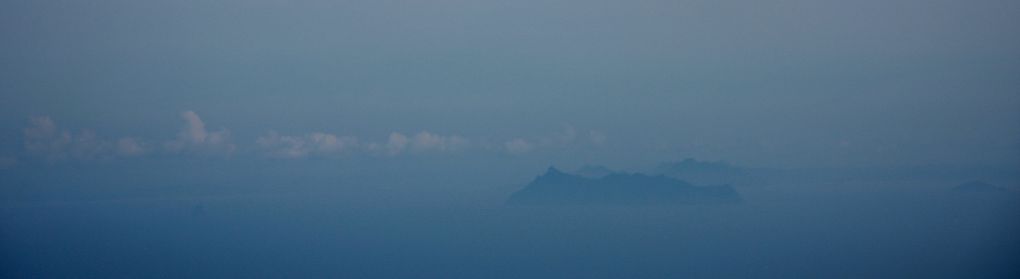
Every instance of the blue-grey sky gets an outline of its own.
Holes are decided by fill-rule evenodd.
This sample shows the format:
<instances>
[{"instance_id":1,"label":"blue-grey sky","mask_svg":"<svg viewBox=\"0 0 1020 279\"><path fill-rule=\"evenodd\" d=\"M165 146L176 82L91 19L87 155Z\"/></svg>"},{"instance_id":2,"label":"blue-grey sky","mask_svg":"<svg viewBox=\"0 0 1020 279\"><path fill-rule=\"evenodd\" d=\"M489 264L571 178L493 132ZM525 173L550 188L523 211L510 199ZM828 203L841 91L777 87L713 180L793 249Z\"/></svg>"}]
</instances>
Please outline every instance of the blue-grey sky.
<instances>
[{"instance_id":1,"label":"blue-grey sky","mask_svg":"<svg viewBox=\"0 0 1020 279\"><path fill-rule=\"evenodd\" d=\"M311 0L0 0L0 278L278 277L327 278L1020 278L1020 17L1020 0Z\"/></svg>"},{"instance_id":2,"label":"blue-grey sky","mask_svg":"<svg viewBox=\"0 0 1020 279\"><path fill-rule=\"evenodd\" d=\"M544 164L589 162L625 166L689 157L726 160L752 166L872 166L942 164L1016 165L1020 152L1020 2L979 0L809 1L251 1L14 1L0 2L0 155L6 165L48 161L128 160L138 157L250 154L265 158L353 158L343 154L370 154L381 157L468 154L494 159L522 157Z\"/></svg>"}]
</instances>

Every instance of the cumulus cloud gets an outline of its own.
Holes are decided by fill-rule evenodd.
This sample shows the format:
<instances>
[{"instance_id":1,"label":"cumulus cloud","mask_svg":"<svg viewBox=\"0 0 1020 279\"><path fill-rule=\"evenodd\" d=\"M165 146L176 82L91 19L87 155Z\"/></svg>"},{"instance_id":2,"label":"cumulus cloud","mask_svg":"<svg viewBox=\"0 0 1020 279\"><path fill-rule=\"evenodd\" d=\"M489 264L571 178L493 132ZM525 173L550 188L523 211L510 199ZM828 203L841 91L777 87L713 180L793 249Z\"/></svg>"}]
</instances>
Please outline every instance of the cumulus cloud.
<instances>
[{"instance_id":1,"label":"cumulus cloud","mask_svg":"<svg viewBox=\"0 0 1020 279\"><path fill-rule=\"evenodd\" d=\"M357 144L357 139L352 137L339 137L332 134L317 132L302 136L284 136L274 131L270 131L267 135L259 137L255 142L263 152L271 157L284 158L303 158L309 156L321 156L338 153L354 148Z\"/></svg>"},{"instance_id":2,"label":"cumulus cloud","mask_svg":"<svg viewBox=\"0 0 1020 279\"><path fill-rule=\"evenodd\" d=\"M110 142L100 139L92 130L83 130L71 138L72 142L69 150L72 158L84 160L104 158L112 155Z\"/></svg>"},{"instance_id":3,"label":"cumulus cloud","mask_svg":"<svg viewBox=\"0 0 1020 279\"><path fill-rule=\"evenodd\" d=\"M237 148L234 144L230 142L230 132L225 129L210 132L206 129L206 125L198 115L192 111L184 111L181 116L185 123L176 140L168 142L164 145L167 150L176 153L187 152L225 154L231 153Z\"/></svg>"},{"instance_id":4,"label":"cumulus cloud","mask_svg":"<svg viewBox=\"0 0 1020 279\"><path fill-rule=\"evenodd\" d=\"M565 125L562 130L542 136L529 138L517 138L504 142L503 149L507 152L513 154L521 154L530 152L536 149L557 148L586 145L592 145L597 146L604 145L607 137L602 131L590 130L580 136L576 128L570 125Z\"/></svg>"},{"instance_id":5,"label":"cumulus cloud","mask_svg":"<svg viewBox=\"0 0 1020 279\"><path fill-rule=\"evenodd\" d=\"M48 117L33 117L29 119L29 127L24 129L24 144L26 151L30 154L41 158L47 161L59 161L68 158L67 150L72 142L72 136L70 132L59 130L53 121Z\"/></svg>"},{"instance_id":6,"label":"cumulus cloud","mask_svg":"<svg viewBox=\"0 0 1020 279\"><path fill-rule=\"evenodd\" d=\"M134 138L122 138L117 141L116 146L116 152L119 156L130 157L139 156L145 154L147 150L140 141Z\"/></svg>"},{"instance_id":7,"label":"cumulus cloud","mask_svg":"<svg viewBox=\"0 0 1020 279\"><path fill-rule=\"evenodd\" d=\"M194 143L203 143L209 135L205 128L205 124L195 112L191 111L186 111L181 114L181 117L186 121L185 129L181 133L182 138Z\"/></svg>"},{"instance_id":8,"label":"cumulus cloud","mask_svg":"<svg viewBox=\"0 0 1020 279\"><path fill-rule=\"evenodd\" d=\"M436 150L441 151L452 150L456 150L465 146L468 142L468 140L462 137L454 135L450 136L444 136L431 133L426 131L422 131L415 135L411 141L411 145L414 150L421 151Z\"/></svg>"},{"instance_id":9,"label":"cumulus cloud","mask_svg":"<svg viewBox=\"0 0 1020 279\"><path fill-rule=\"evenodd\" d=\"M69 160L86 160L103 159L118 156L134 156L140 154L144 151L138 142L129 138L121 139L115 144L98 136L94 131L86 129L74 134L70 131L59 128L50 117L33 117L29 119L29 127L24 129L24 142L25 150L32 156L50 162ZM130 152L121 152L122 142L135 143Z\"/></svg>"},{"instance_id":10,"label":"cumulus cloud","mask_svg":"<svg viewBox=\"0 0 1020 279\"><path fill-rule=\"evenodd\" d=\"M334 152L339 152L355 146L357 142L356 138L352 137L340 137L331 134L316 132L307 136L309 142L313 144L318 151L327 153Z\"/></svg>"},{"instance_id":11,"label":"cumulus cloud","mask_svg":"<svg viewBox=\"0 0 1020 279\"><path fill-rule=\"evenodd\" d=\"M254 139L254 146L243 150L260 153L267 157L292 159L331 155L359 151L390 156L408 153L454 152L471 148L516 154L523 154L545 149L574 147L583 145L596 146L604 145L607 137L603 132L592 130L579 130L565 124L561 130L538 137L519 137L504 141L473 141L457 135L445 135L424 131L411 135L395 132L390 133L384 141L360 143L358 138L321 132L315 132L302 135L282 135L274 130ZM130 137L108 140L102 138L87 128L76 133L59 128L50 117L36 117L30 118L28 127L24 129L24 147L31 158L40 158L47 161L102 159L116 157L135 157L152 153L154 147L162 147L165 152L176 153L223 155L232 154L238 148L232 143L230 132L226 129L210 130L201 117L193 111L185 111L180 114L183 124L175 139L163 142L161 146L151 141Z\"/></svg>"},{"instance_id":12,"label":"cumulus cloud","mask_svg":"<svg viewBox=\"0 0 1020 279\"><path fill-rule=\"evenodd\" d=\"M373 143L369 145L369 150L377 152L382 152L390 156L394 156L402 152L407 146L409 142L409 138L401 133L394 132L389 135L387 142L383 143Z\"/></svg>"},{"instance_id":13,"label":"cumulus cloud","mask_svg":"<svg viewBox=\"0 0 1020 279\"><path fill-rule=\"evenodd\" d=\"M446 136L433 133L426 131L422 131L410 137L398 132L392 132L385 143L372 143L367 146L369 151L373 152L382 153L390 156L394 156L406 151L417 152L444 151L456 151L464 148L468 146L469 140L465 138L455 135Z\"/></svg>"}]
</instances>

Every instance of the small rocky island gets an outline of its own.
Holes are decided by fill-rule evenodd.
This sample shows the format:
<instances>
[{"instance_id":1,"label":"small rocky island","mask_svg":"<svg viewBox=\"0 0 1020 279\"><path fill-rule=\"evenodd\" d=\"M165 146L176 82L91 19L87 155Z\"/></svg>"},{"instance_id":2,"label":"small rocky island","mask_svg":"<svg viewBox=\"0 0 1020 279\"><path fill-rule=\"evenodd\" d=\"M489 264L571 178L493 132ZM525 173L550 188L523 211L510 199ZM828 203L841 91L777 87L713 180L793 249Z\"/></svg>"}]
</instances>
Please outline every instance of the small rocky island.
<instances>
[{"instance_id":1,"label":"small rocky island","mask_svg":"<svg viewBox=\"0 0 1020 279\"><path fill-rule=\"evenodd\" d=\"M653 176L635 173L613 173L597 178L593 178L564 173L551 166L544 174L537 177L524 188L514 193L506 203L513 205L649 205L739 203L742 197L729 185L710 186L695 186L683 181L661 175Z\"/></svg>"}]
</instances>

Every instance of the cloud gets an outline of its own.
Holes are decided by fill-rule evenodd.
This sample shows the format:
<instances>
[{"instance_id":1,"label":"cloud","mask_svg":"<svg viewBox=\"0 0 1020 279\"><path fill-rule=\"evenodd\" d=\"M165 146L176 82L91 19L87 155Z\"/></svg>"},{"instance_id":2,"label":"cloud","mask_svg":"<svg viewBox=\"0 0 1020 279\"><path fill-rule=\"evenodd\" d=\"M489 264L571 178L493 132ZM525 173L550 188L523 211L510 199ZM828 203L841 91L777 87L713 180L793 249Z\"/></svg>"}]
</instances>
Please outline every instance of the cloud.
<instances>
[{"instance_id":1,"label":"cloud","mask_svg":"<svg viewBox=\"0 0 1020 279\"><path fill-rule=\"evenodd\" d=\"M185 129L182 133L182 137L194 143L200 143L204 142L208 136L208 132L206 131L204 122L200 118L195 112L191 111L186 111L181 114L181 117L185 120L186 124Z\"/></svg>"},{"instance_id":2,"label":"cloud","mask_svg":"<svg viewBox=\"0 0 1020 279\"><path fill-rule=\"evenodd\" d=\"M454 151L460 150L466 148L470 141L467 139L456 135L444 136L426 131L422 131L411 137L409 137L401 133L395 132L391 133L385 143L372 143L367 146L370 152L382 153L393 157L406 151L417 152Z\"/></svg>"},{"instance_id":3,"label":"cloud","mask_svg":"<svg viewBox=\"0 0 1020 279\"><path fill-rule=\"evenodd\" d=\"M411 145L414 150L421 151L436 150L441 151L452 150L456 150L463 147L468 143L467 139L455 135L451 136L443 136L431 133L426 131L422 131L415 135L411 141Z\"/></svg>"},{"instance_id":4,"label":"cloud","mask_svg":"<svg viewBox=\"0 0 1020 279\"><path fill-rule=\"evenodd\" d=\"M111 151L112 144L108 141L102 140L92 130L81 130L76 136L72 137L72 141L70 145L70 153L73 158L81 160L87 160L104 158L113 155Z\"/></svg>"},{"instance_id":5,"label":"cloud","mask_svg":"<svg viewBox=\"0 0 1020 279\"><path fill-rule=\"evenodd\" d=\"M533 149L533 145L526 140L519 138L504 142L504 146L507 151L512 154L521 154L529 152Z\"/></svg>"},{"instance_id":6,"label":"cloud","mask_svg":"<svg viewBox=\"0 0 1020 279\"><path fill-rule=\"evenodd\" d=\"M320 132L316 132L307 136L310 142L315 146L318 151L327 153L334 152L339 152L355 146L357 143L357 139L353 137L339 137L335 135Z\"/></svg>"},{"instance_id":7,"label":"cloud","mask_svg":"<svg viewBox=\"0 0 1020 279\"><path fill-rule=\"evenodd\" d=\"M385 144L374 144L369 148L376 150L381 150L390 156L394 156L402 152L407 146L409 141L408 137L400 133L394 132L389 135L388 140Z\"/></svg>"},{"instance_id":8,"label":"cloud","mask_svg":"<svg viewBox=\"0 0 1020 279\"><path fill-rule=\"evenodd\" d=\"M147 150L139 140L132 138L122 138L117 141L116 147L116 151L117 155L125 157L130 157L139 156L145 154Z\"/></svg>"},{"instance_id":9,"label":"cloud","mask_svg":"<svg viewBox=\"0 0 1020 279\"><path fill-rule=\"evenodd\" d=\"M562 130L543 136L528 138L517 138L504 142L503 149L507 152L513 154L521 154L530 152L536 149L562 148L583 145L589 145L600 146L605 144L607 136L602 132L593 130L586 131L587 137L582 136L579 140L578 132L572 125L564 125Z\"/></svg>"},{"instance_id":10,"label":"cloud","mask_svg":"<svg viewBox=\"0 0 1020 279\"><path fill-rule=\"evenodd\" d=\"M230 131L223 129L211 132L206 129L206 125L196 113L192 111L184 111L181 116L185 123L183 129L179 132L176 140L165 143L164 146L168 151L176 153L189 152L219 154L230 154L237 148L234 144L230 142Z\"/></svg>"},{"instance_id":11,"label":"cloud","mask_svg":"<svg viewBox=\"0 0 1020 279\"><path fill-rule=\"evenodd\" d=\"M33 117L29 119L29 127L24 129L24 145L26 150L30 155L38 157L50 162L64 160L68 158L67 150L72 141L72 137L69 131L60 131L50 117L43 117Z\"/></svg>"},{"instance_id":12,"label":"cloud","mask_svg":"<svg viewBox=\"0 0 1020 279\"><path fill-rule=\"evenodd\" d=\"M321 156L338 153L351 149L357 146L357 139L353 137L341 137L331 134L319 132L312 133L304 136L283 136L274 131L270 131L268 135L259 137L255 142L263 152L271 157L282 158L303 158L309 156Z\"/></svg>"},{"instance_id":13,"label":"cloud","mask_svg":"<svg viewBox=\"0 0 1020 279\"><path fill-rule=\"evenodd\" d=\"M115 146L113 142L101 138L92 130L84 129L75 134L67 130L60 129L51 118L43 116L29 118L29 127L24 129L24 143L25 149L30 156L38 158L48 162L55 162L69 160L88 160L105 159L117 156L134 156L143 153L142 146L135 140L128 138L120 139ZM130 145L131 149L121 153L123 145Z\"/></svg>"},{"instance_id":14,"label":"cloud","mask_svg":"<svg viewBox=\"0 0 1020 279\"><path fill-rule=\"evenodd\" d=\"M520 137L505 141L473 141L457 135L443 135L427 131L421 131L410 136L397 132L391 132L384 141L361 144L356 137L338 135L322 132L314 132L302 135L282 135L273 130L254 139L254 146L243 150L262 154L267 157L291 159L332 155L357 151L393 156L405 153L455 152L472 148L514 154L523 154L546 149L604 145L607 136L596 130L580 131L569 125L564 125L561 130L541 136L528 138ZM24 129L24 146L30 156L51 162L66 160L88 160L121 157L137 157L152 153L153 142L131 137L120 138L115 140L105 140L87 128L76 133L59 128L50 117L34 117L29 119L29 127ZM200 116L192 111L185 111L180 114L183 124L175 139L163 142L162 147L164 151L177 154L183 153L194 154L229 155L236 151L237 147L231 140L231 132L226 129L210 130Z\"/></svg>"}]
</instances>

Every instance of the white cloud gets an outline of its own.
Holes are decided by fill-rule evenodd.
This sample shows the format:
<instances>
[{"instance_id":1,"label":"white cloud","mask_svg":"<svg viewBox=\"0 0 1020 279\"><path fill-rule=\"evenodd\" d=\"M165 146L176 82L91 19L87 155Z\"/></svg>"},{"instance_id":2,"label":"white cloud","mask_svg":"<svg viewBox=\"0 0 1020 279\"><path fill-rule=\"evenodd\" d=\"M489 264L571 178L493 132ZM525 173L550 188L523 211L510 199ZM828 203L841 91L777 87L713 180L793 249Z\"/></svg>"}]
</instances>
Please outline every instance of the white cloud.
<instances>
[{"instance_id":1,"label":"white cloud","mask_svg":"<svg viewBox=\"0 0 1020 279\"><path fill-rule=\"evenodd\" d=\"M119 156L130 157L143 155L147 151L139 140L132 138L122 138L117 141L116 148L116 152Z\"/></svg>"},{"instance_id":2,"label":"white cloud","mask_svg":"<svg viewBox=\"0 0 1020 279\"><path fill-rule=\"evenodd\" d=\"M522 154L546 149L571 147L577 145L599 146L605 143L606 135L600 131L590 130L578 130L568 124L558 131L541 136L526 138L515 138L505 141L473 141L457 135L443 135L424 130L410 136L392 131L384 141L361 144L357 138L321 132L292 136L270 131L254 140L254 147L245 149L275 158L301 158L317 156L326 156L350 152L357 150L390 156L407 153L454 152L471 148L516 154ZM61 129L48 117L30 118L30 125L24 130L25 148L31 155L48 161L100 159L118 157L135 157L152 153L152 141L129 137L112 140L104 140L89 129L74 133ZM183 124L175 139L163 143L161 148L172 153L182 153L231 155L237 148L232 142L230 133L227 129L210 130L198 114L192 111L185 111L180 114Z\"/></svg>"},{"instance_id":3,"label":"white cloud","mask_svg":"<svg viewBox=\"0 0 1020 279\"><path fill-rule=\"evenodd\" d=\"M335 135L320 132L316 132L306 136L309 140L316 148L320 152L326 153L339 152L354 147L357 143L357 139L353 137L339 137Z\"/></svg>"},{"instance_id":4,"label":"white cloud","mask_svg":"<svg viewBox=\"0 0 1020 279\"><path fill-rule=\"evenodd\" d=\"M132 156L141 154L141 146L132 139L121 139L116 145L112 142L101 138L94 131L86 129L74 134L67 130L60 129L51 118L43 116L30 118L29 127L24 129L24 145L27 152L32 156L50 162L69 160L86 160L105 159L116 156ZM121 142L129 143L134 142L134 149L127 153L121 152Z\"/></svg>"},{"instance_id":5,"label":"white cloud","mask_svg":"<svg viewBox=\"0 0 1020 279\"><path fill-rule=\"evenodd\" d=\"M72 158L83 160L99 159L112 155L111 148L112 144L110 142L100 139L92 130L83 130L72 138L72 142L69 149Z\"/></svg>"},{"instance_id":6,"label":"white cloud","mask_svg":"<svg viewBox=\"0 0 1020 279\"><path fill-rule=\"evenodd\" d=\"M60 131L50 117L32 117L29 121L29 127L24 129L24 143L26 151L31 155L40 157L47 161L58 161L67 159L68 156L67 151L72 141L72 137L69 131Z\"/></svg>"},{"instance_id":7,"label":"white cloud","mask_svg":"<svg viewBox=\"0 0 1020 279\"><path fill-rule=\"evenodd\" d=\"M412 148L418 151L437 150L441 151L452 150L456 150L465 146L468 142L468 140L462 137L454 135L452 136L444 136L431 133L426 131L422 131L415 135L411 143Z\"/></svg>"},{"instance_id":8,"label":"white cloud","mask_svg":"<svg viewBox=\"0 0 1020 279\"><path fill-rule=\"evenodd\" d=\"M389 135L387 143L384 145L382 147L388 155L393 156L398 154L402 152L406 147L409 141L408 137L400 133L393 132Z\"/></svg>"},{"instance_id":9,"label":"white cloud","mask_svg":"<svg viewBox=\"0 0 1020 279\"><path fill-rule=\"evenodd\" d=\"M211 132L206 129L205 124L195 112L191 111L186 111L181 114L182 119L186 122L184 128L180 131L176 140L168 142L164 145L166 149L172 152L192 152L222 154L231 154L237 147L230 142L230 131L223 129Z\"/></svg>"},{"instance_id":10,"label":"white cloud","mask_svg":"<svg viewBox=\"0 0 1020 279\"><path fill-rule=\"evenodd\" d=\"M588 144L596 146L604 145L607 137L603 132L592 130L587 131L585 138L583 133L579 140L578 132L572 125L565 125L562 130L547 135L529 138L517 138L504 142L503 149L507 152L513 154L521 154L530 152L536 149L542 149L561 148Z\"/></svg>"},{"instance_id":11,"label":"white cloud","mask_svg":"<svg viewBox=\"0 0 1020 279\"><path fill-rule=\"evenodd\" d=\"M270 131L268 135L260 137L256 140L256 144L268 155L272 157L283 158L301 158L312 155L321 156L338 153L348 150L357 146L357 139L352 137L341 137L331 134L319 132L312 133L304 136L283 136L274 131Z\"/></svg>"},{"instance_id":12,"label":"white cloud","mask_svg":"<svg viewBox=\"0 0 1020 279\"><path fill-rule=\"evenodd\" d=\"M369 151L373 152L382 153L391 156L397 155L405 151L418 152L443 151L455 151L460 150L468 146L470 140L456 135L446 136L435 134L427 131L423 131L409 137L401 133L395 132L391 133L385 143L372 143L367 145Z\"/></svg>"},{"instance_id":13,"label":"white cloud","mask_svg":"<svg viewBox=\"0 0 1020 279\"><path fill-rule=\"evenodd\" d=\"M204 123L196 113L192 111L186 111L181 114L181 117L185 120L186 124L185 129L181 133L181 137L192 143L204 143L208 135Z\"/></svg>"}]
</instances>

